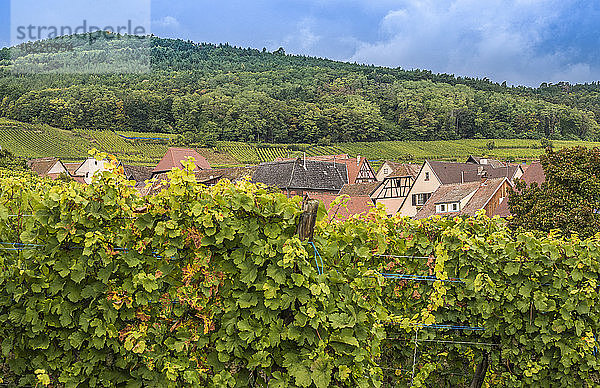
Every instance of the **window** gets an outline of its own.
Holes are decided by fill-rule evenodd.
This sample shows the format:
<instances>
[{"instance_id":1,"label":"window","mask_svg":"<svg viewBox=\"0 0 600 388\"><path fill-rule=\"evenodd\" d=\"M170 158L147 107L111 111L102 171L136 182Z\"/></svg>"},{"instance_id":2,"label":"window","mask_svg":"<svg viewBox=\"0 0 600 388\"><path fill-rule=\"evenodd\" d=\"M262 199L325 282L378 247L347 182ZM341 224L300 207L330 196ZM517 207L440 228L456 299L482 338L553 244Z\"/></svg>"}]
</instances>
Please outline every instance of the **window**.
<instances>
[{"instance_id":1,"label":"window","mask_svg":"<svg viewBox=\"0 0 600 388\"><path fill-rule=\"evenodd\" d=\"M388 174L389 173L389 169L388 168L384 168L383 171L384 174Z\"/></svg>"},{"instance_id":2,"label":"window","mask_svg":"<svg viewBox=\"0 0 600 388\"><path fill-rule=\"evenodd\" d=\"M459 211L459 203L453 203L449 204L437 204L436 207L436 213L440 213L457 212Z\"/></svg>"},{"instance_id":3,"label":"window","mask_svg":"<svg viewBox=\"0 0 600 388\"><path fill-rule=\"evenodd\" d=\"M419 194L413 194L412 197L412 205L415 206L423 206L431 196L433 194L431 193L421 193Z\"/></svg>"},{"instance_id":4,"label":"window","mask_svg":"<svg viewBox=\"0 0 600 388\"><path fill-rule=\"evenodd\" d=\"M429 172L425 172L425 181L429 181L430 179L430 174Z\"/></svg>"}]
</instances>

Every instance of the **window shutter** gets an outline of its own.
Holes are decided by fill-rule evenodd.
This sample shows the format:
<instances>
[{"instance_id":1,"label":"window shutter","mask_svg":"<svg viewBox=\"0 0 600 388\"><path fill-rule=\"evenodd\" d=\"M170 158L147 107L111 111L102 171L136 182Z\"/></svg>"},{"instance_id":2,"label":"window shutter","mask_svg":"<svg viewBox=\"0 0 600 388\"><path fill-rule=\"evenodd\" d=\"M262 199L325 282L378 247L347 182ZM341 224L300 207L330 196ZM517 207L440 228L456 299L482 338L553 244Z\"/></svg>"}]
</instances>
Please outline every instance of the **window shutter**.
<instances>
[{"instance_id":1,"label":"window shutter","mask_svg":"<svg viewBox=\"0 0 600 388\"><path fill-rule=\"evenodd\" d=\"M412 197L412 206L416 206L416 194L413 194Z\"/></svg>"}]
</instances>

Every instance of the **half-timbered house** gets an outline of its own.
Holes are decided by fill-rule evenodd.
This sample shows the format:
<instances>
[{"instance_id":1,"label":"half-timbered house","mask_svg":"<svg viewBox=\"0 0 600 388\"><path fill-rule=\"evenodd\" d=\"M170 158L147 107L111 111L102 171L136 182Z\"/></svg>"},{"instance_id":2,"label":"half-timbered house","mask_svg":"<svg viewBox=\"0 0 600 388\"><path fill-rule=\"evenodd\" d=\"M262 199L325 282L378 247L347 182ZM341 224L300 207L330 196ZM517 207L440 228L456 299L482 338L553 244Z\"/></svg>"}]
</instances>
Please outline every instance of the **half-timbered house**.
<instances>
[{"instance_id":1,"label":"half-timbered house","mask_svg":"<svg viewBox=\"0 0 600 388\"><path fill-rule=\"evenodd\" d=\"M381 184L371 194L371 198L375 204L381 203L385 205L387 214L392 215L396 213L402 204L409 192L419 171L419 166L411 164L387 162L389 167L395 167L391 173L386 173Z\"/></svg>"}]
</instances>

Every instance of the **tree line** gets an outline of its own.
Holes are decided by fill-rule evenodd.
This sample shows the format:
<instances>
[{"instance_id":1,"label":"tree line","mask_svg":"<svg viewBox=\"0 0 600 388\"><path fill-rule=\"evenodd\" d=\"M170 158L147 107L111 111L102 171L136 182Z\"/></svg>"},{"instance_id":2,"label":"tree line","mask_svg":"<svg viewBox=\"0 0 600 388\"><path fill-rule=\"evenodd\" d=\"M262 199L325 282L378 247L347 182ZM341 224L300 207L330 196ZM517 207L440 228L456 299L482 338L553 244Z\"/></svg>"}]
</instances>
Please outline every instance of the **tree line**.
<instances>
[{"instance_id":1,"label":"tree line","mask_svg":"<svg viewBox=\"0 0 600 388\"><path fill-rule=\"evenodd\" d=\"M11 61L8 48L0 51L0 116L29 123L42 123L66 129L82 128L103 130L114 129L148 132L164 132L184 134L195 139L264 142L296 142L319 143L386 140L429 140L475 138L511 138L598 139L599 125L596 117L600 112L600 91L597 85L543 85L536 89L507 87L484 79L465 78L419 70L410 71L346 63L311 57L286 55L282 48L273 53L263 50L238 48L228 45L197 44L180 40L151 38L152 73L130 74L87 75L57 74L17 75L10 72Z\"/></svg>"}]
</instances>

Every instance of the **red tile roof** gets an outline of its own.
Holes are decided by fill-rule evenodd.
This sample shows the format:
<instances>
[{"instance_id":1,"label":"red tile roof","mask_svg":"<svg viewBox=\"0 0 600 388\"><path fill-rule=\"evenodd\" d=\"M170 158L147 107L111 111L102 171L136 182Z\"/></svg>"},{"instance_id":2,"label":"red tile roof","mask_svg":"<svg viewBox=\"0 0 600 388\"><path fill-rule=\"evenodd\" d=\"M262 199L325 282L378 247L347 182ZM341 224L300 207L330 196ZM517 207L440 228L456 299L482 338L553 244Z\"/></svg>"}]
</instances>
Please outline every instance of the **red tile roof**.
<instances>
[{"instance_id":1,"label":"red tile roof","mask_svg":"<svg viewBox=\"0 0 600 388\"><path fill-rule=\"evenodd\" d=\"M393 172L387 178L399 177L403 177L410 176L416 178L418 175L422 166L421 165L413 164L401 163L395 166Z\"/></svg>"},{"instance_id":2,"label":"red tile roof","mask_svg":"<svg viewBox=\"0 0 600 388\"><path fill-rule=\"evenodd\" d=\"M348 180L350 184L358 183L356 181L359 173L364 164L368 162L366 158L362 157L352 158L347 155L322 155L324 156L312 157L306 159L327 161L345 164L347 169L348 175ZM373 180L377 179L376 178L375 172L371 169L373 176Z\"/></svg>"},{"instance_id":3,"label":"red tile roof","mask_svg":"<svg viewBox=\"0 0 600 388\"><path fill-rule=\"evenodd\" d=\"M367 183L362 183L348 184L344 185L338 195L347 195L351 197L358 196L369 196L374 193L377 189L383 182L369 182Z\"/></svg>"},{"instance_id":4,"label":"red tile roof","mask_svg":"<svg viewBox=\"0 0 600 388\"><path fill-rule=\"evenodd\" d=\"M233 182L240 179L244 177L251 177L256 170L258 166L248 166L244 167L236 167L215 169L198 171L195 174L197 181L203 183L209 182L214 182L218 181L222 179L227 179Z\"/></svg>"},{"instance_id":5,"label":"red tile roof","mask_svg":"<svg viewBox=\"0 0 600 388\"><path fill-rule=\"evenodd\" d=\"M520 179L528 184L528 185L534 182L540 185L545 181L545 174L542 166L539 161L534 161L525 171L523 175Z\"/></svg>"},{"instance_id":6,"label":"red tile roof","mask_svg":"<svg viewBox=\"0 0 600 388\"><path fill-rule=\"evenodd\" d=\"M450 216L463 215L472 216L485 207L496 192L503 185L507 178L486 179L484 182L478 181L463 183L442 185L432 195L426 203L420 210L415 217L417 219L427 218L436 214L436 204L458 202L469 195L474 192L473 196L469 200L459 212L449 212L438 214L444 216Z\"/></svg>"},{"instance_id":7,"label":"red tile roof","mask_svg":"<svg viewBox=\"0 0 600 388\"><path fill-rule=\"evenodd\" d=\"M520 165L516 165L496 168L489 165L481 165L473 163L461 163L429 160L427 161L442 184L452 184L466 182L480 181L482 177L481 173L485 172L488 179L497 178L507 177L510 181L514 177Z\"/></svg>"},{"instance_id":8,"label":"red tile roof","mask_svg":"<svg viewBox=\"0 0 600 388\"><path fill-rule=\"evenodd\" d=\"M207 160L195 150L191 149L179 148L171 147L153 171L154 174L171 171L174 168L183 168L181 161L185 160L189 157L193 157L195 160L196 170L202 170L211 169L211 168Z\"/></svg>"},{"instance_id":9,"label":"red tile roof","mask_svg":"<svg viewBox=\"0 0 600 388\"><path fill-rule=\"evenodd\" d=\"M63 163L65 167L70 172L68 173L72 176L75 176L76 174L75 175L76 172L83 163L84 162L77 162L73 163Z\"/></svg>"},{"instance_id":10,"label":"red tile roof","mask_svg":"<svg viewBox=\"0 0 600 388\"><path fill-rule=\"evenodd\" d=\"M346 166L348 177L348 182L351 184L357 183L356 181L359 173L364 164L367 163L368 165L368 160L364 157L353 158L346 154L340 154L338 155L330 155L308 156L307 155L306 160L320 161L340 163L341 164L345 164ZM277 158L276 161L285 161L294 160L298 158ZM369 163L369 167L373 175L372 179L376 181L376 175ZM303 157L300 157L301 160Z\"/></svg>"},{"instance_id":11,"label":"red tile roof","mask_svg":"<svg viewBox=\"0 0 600 388\"><path fill-rule=\"evenodd\" d=\"M29 160L27 163L30 168L40 176L48 176L48 171L50 171L53 166L59 161L58 159L53 157L43 158Z\"/></svg>"},{"instance_id":12,"label":"red tile roof","mask_svg":"<svg viewBox=\"0 0 600 388\"><path fill-rule=\"evenodd\" d=\"M310 199L321 200L327 208L329 217L331 220L336 219L340 219L345 220L354 215L368 213L370 209L375 207L375 206L369 196L357 196L349 197L346 207L338 206L331 207L332 202L338 197L338 195L324 194L309 194Z\"/></svg>"},{"instance_id":13,"label":"red tile roof","mask_svg":"<svg viewBox=\"0 0 600 388\"><path fill-rule=\"evenodd\" d=\"M404 177L408 176L415 177L419 174L422 165L418 164L414 164L397 162L386 160L382 166L381 166L377 172L377 174L387 165L393 169L387 177L391 178L396 177Z\"/></svg>"}]
</instances>

